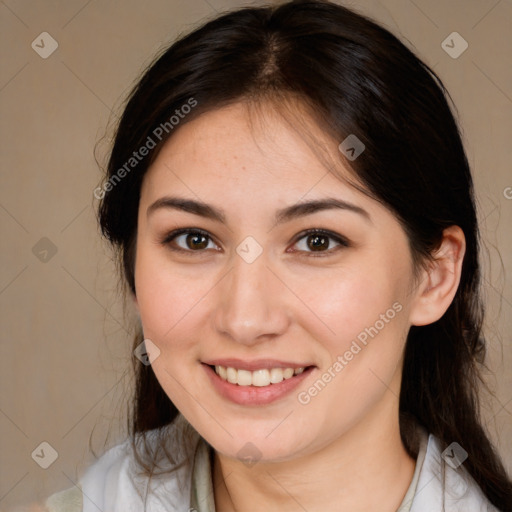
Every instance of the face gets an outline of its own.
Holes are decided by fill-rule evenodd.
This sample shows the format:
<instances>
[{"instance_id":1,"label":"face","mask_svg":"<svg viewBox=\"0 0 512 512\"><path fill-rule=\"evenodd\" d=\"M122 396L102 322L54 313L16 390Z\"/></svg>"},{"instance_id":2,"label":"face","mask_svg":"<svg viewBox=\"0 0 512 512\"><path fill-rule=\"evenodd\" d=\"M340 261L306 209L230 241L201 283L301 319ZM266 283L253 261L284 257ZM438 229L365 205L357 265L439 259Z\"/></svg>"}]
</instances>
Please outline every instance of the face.
<instances>
[{"instance_id":1,"label":"face","mask_svg":"<svg viewBox=\"0 0 512 512\"><path fill-rule=\"evenodd\" d=\"M207 113L180 127L164 147L144 178L139 207L135 273L136 298L145 336L161 351L152 364L155 375L171 400L194 427L219 453L236 458L248 441L256 446L262 461L292 460L328 445L374 415L399 380L403 350L412 306L413 268L408 242L402 227L390 211L326 169L297 132L268 106L255 123L242 103ZM308 127L338 162L340 175L351 179L334 142L312 124ZM330 200L330 205L304 208L305 203ZM220 375L209 367L216 364Z\"/></svg>"}]
</instances>

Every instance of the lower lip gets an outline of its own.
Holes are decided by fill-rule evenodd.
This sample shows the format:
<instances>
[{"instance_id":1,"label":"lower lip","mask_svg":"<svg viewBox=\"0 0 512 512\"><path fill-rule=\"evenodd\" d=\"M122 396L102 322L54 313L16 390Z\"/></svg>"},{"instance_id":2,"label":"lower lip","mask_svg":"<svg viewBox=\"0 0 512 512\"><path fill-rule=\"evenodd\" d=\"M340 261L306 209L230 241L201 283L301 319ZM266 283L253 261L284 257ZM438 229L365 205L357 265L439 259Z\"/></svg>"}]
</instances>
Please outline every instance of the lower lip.
<instances>
[{"instance_id":1,"label":"lower lip","mask_svg":"<svg viewBox=\"0 0 512 512\"><path fill-rule=\"evenodd\" d=\"M261 387L253 386L241 386L224 380L208 365L201 363L204 368L214 387L220 395L240 405L265 405L276 401L292 392L316 367L309 367L300 374L284 380L279 383Z\"/></svg>"}]
</instances>

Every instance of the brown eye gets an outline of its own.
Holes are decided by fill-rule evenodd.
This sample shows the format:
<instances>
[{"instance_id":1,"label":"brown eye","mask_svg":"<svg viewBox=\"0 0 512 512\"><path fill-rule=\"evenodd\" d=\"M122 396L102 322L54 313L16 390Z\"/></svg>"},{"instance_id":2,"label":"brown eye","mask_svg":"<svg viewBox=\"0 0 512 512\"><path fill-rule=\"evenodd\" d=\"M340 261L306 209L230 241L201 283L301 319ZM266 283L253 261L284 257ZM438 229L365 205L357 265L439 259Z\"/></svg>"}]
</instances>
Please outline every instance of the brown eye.
<instances>
[{"instance_id":1,"label":"brown eye","mask_svg":"<svg viewBox=\"0 0 512 512\"><path fill-rule=\"evenodd\" d=\"M172 250L188 252L201 252L208 248L210 242L213 243L210 236L206 233L201 231L188 229L183 229L170 233L162 242L161 244L169 246Z\"/></svg>"},{"instance_id":2,"label":"brown eye","mask_svg":"<svg viewBox=\"0 0 512 512\"><path fill-rule=\"evenodd\" d=\"M318 255L324 255L325 253L329 254L343 247L348 247L349 245L348 241L341 236L334 233L313 229L305 233L299 238L295 244L299 251L300 252L304 252L308 255L313 255L310 253L318 253Z\"/></svg>"},{"instance_id":3,"label":"brown eye","mask_svg":"<svg viewBox=\"0 0 512 512\"><path fill-rule=\"evenodd\" d=\"M322 235L308 235L306 239L307 246L313 251L320 251L324 249L328 249L329 245L329 237Z\"/></svg>"},{"instance_id":4,"label":"brown eye","mask_svg":"<svg viewBox=\"0 0 512 512\"><path fill-rule=\"evenodd\" d=\"M201 234L196 233L192 234L185 235L185 242L189 249L204 249L207 247L208 243L207 237Z\"/></svg>"}]
</instances>

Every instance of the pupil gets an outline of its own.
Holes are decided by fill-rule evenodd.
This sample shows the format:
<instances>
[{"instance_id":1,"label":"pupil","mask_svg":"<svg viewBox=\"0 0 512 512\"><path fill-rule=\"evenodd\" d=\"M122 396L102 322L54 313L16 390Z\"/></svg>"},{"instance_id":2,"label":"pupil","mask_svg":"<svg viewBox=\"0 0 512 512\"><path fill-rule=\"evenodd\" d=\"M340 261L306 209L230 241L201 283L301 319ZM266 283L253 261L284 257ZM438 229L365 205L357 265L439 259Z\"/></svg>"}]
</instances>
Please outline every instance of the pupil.
<instances>
[{"instance_id":1,"label":"pupil","mask_svg":"<svg viewBox=\"0 0 512 512\"><path fill-rule=\"evenodd\" d=\"M328 238L323 235L310 235L308 238L308 245L312 250L317 251L320 249L328 247ZM192 234L187 237L187 242L190 248L205 248L207 245L205 236L201 234ZM202 242L197 242L198 239L202 239Z\"/></svg>"},{"instance_id":2,"label":"pupil","mask_svg":"<svg viewBox=\"0 0 512 512\"><path fill-rule=\"evenodd\" d=\"M326 236L322 235L310 235L307 239L313 243L308 244L309 248L315 251L322 248L322 246L326 248L328 247L328 239Z\"/></svg>"},{"instance_id":3,"label":"pupil","mask_svg":"<svg viewBox=\"0 0 512 512\"><path fill-rule=\"evenodd\" d=\"M204 242L206 239L205 235L199 234L191 234L193 235L188 235L187 240L188 244L190 248L199 248L201 249L206 247L207 243ZM199 239L202 238L203 242L202 242L196 243L197 239ZM192 244L188 243L188 242L192 241Z\"/></svg>"}]
</instances>

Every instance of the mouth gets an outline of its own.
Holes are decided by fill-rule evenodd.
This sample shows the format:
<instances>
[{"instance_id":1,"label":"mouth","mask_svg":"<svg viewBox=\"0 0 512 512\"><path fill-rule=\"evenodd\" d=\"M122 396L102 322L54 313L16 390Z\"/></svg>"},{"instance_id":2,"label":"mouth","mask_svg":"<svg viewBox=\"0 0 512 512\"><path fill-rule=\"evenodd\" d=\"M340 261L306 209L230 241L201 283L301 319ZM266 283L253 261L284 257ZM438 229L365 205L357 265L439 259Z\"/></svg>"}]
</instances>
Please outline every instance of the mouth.
<instances>
[{"instance_id":1,"label":"mouth","mask_svg":"<svg viewBox=\"0 0 512 512\"><path fill-rule=\"evenodd\" d=\"M262 368L254 370L239 369L232 367L228 367L221 365L208 365L221 379L235 385L242 386L246 386L263 387L271 385L275 385L301 374L314 366L284 367Z\"/></svg>"},{"instance_id":2,"label":"mouth","mask_svg":"<svg viewBox=\"0 0 512 512\"><path fill-rule=\"evenodd\" d=\"M228 366L200 363L205 370L214 390L223 398L240 405L251 406L259 406L269 404L287 396L315 371L317 367L313 365L292 367L293 366L264 368L253 370L238 369L231 366Z\"/></svg>"}]
</instances>

